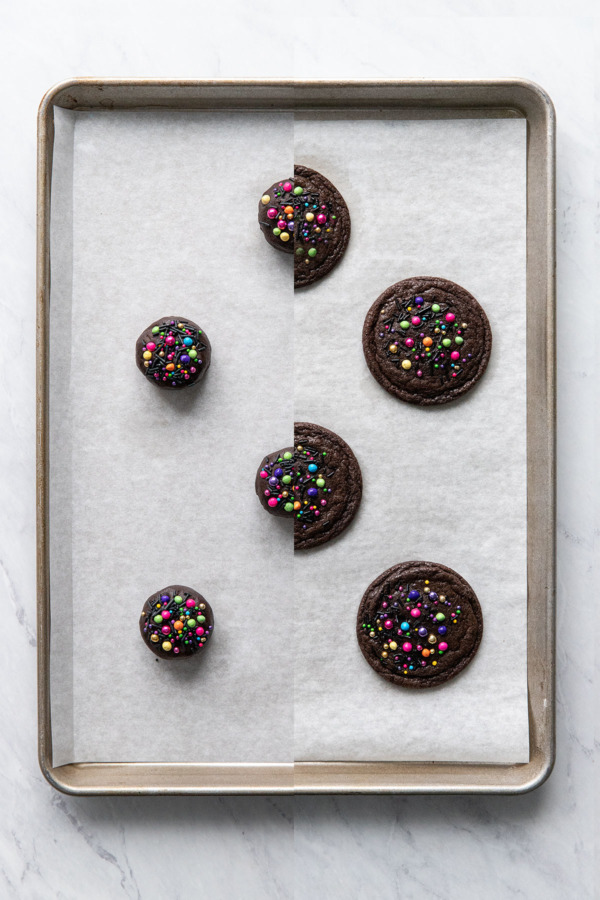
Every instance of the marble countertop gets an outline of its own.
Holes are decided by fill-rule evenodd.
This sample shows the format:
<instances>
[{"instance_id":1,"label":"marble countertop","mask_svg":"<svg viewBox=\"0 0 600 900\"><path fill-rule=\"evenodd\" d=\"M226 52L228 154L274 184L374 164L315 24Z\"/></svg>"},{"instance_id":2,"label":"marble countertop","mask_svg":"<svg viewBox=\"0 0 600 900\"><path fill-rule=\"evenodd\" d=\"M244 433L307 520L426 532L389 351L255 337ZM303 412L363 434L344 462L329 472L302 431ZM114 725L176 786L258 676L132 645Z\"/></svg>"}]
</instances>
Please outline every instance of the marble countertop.
<instances>
[{"instance_id":1,"label":"marble countertop","mask_svg":"<svg viewBox=\"0 0 600 900\"><path fill-rule=\"evenodd\" d=\"M418 8L429 17L408 18L393 0L334 0L327 4L309 3L287 15L266 0L250 5L230 0L213 11L208 3L173 1L166 12L161 5L61 0L57 5L25 0L2 9L1 81L9 94L4 110L0 168L3 353L0 365L1 471L0 568L5 635L0 664L2 679L3 814L0 818L0 896L8 898L244 898L402 898L593 898L594 606L592 571L594 556L594 408L593 379L597 252L598 122L598 25L591 2L484 0L427 0ZM514 797L97 798L71 798L55 792L41 776L36 757L35 518L35 116L40 97L51 84L73 75L151 75L169 77L526 77L543 85L555 102L558 120L558 544L557 763L549 781L532 794Z\"/></svg>"}]
</instances>

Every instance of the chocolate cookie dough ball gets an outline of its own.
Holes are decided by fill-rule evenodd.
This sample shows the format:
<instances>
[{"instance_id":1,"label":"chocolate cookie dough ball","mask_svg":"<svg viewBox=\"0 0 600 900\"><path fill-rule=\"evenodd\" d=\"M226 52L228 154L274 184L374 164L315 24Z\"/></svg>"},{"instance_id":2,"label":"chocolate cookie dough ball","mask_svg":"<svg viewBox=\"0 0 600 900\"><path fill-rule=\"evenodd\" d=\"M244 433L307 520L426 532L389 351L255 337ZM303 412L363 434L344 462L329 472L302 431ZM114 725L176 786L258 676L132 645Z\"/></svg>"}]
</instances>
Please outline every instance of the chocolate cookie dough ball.
<instances>
[{"instance_id":1,"label":"chocolate cookie dough ball","mask_svg":"<svg viewBox=\"0 0 600 900\"><path fill-rule=\"evenodd\" d=\"M381 574L366 590L358 611L356 630L359 646L367 662L380 676L397 685L424 688L440 685L455 677L471 662L480 645L483 629L483 617L478 599L470 585L452 569L438 563L411 561L396 565Z\"/></svg>"},{"instance_id":2,"label":"chocolate cookie dough ball","mask_svg":"<svg viewBox=\"0 0 600 900\"><path fill-rule=\"evenodd\" d=\"M139 624L142 637L147 646L161 659L179 659L192 656L203 650L210 639L214 626L213 610L203 596L193 589L180 585L171 585L153 594L144 604Z\"/></svg>"},{"instance_id":3,"label":"chocolate cookie dough ball","mask_svg":"<svg viewBox=\"0 0 600 900\"><path fill-rule=\"evenodd\" d=\"M258 206L258 221L265 238L270 245L281 251L292 254L294 249L293 236L294 237L296 197L294 191L293 179L285 179L270 186L260 198Z\"/></svg>"},{"instance_id":4,"label":"chocolate cookie dough ball","mask_svg":"<svg viewBox=\"0 0 600 900\"><path fill-rule=\"evenodd\" d=\"M207 336L199 326L191 320L183 317L174 317L168 316L157 320L142 332L136 343L136 364L144 376L158 387L170 389L184 389L198 382L206 373L210 365L211 357L211 346Z\"/></svg>"},{"instance_id":5,"label":"chocolate cookie dough ball","mask_svg":"<svg viewBox=\"0 0 600 900\"><path fill-rule=\"evenodd\" d=\"M349 446L335 433L323 427L309 423L295 423L293 447L266 456L258 470L255 482L256 492L263 507L272 514L289 518L294 524L294 546L297 550L310 548L329 541L346 529L356 514L362 495L362 475L357 459Z\"/></svg>"},{"instance_id":6,"label":"chocolate cookie dough ball","mask_svg":"<svg viewBox=\"0 0 600 900\"><path fill-rule=\"evenodd\" d=\"M452 282L438 277L420 277L403 280L387 288L372 305L365 319L363 330L363 348L366 361L373 376L389 393L406 402L423 406L445 404L469 392L483 375L488 365L492 346L492 333L486 314L476 299L467 290Z\"/></svg>"},{"instance_id":7,"label":"chocolate cookie dough ball","mask_svg":"<svg viewBox=\"0 0 600 900\"><path fill-rule=\"evenodd\" d=\"M255 481L255 490L264 509L272 515L286 517L291 519L294 511L294 491L296 456L294 449L290 447L278 452L266 456L258 470Z\"/></svg>"}]
</instances>

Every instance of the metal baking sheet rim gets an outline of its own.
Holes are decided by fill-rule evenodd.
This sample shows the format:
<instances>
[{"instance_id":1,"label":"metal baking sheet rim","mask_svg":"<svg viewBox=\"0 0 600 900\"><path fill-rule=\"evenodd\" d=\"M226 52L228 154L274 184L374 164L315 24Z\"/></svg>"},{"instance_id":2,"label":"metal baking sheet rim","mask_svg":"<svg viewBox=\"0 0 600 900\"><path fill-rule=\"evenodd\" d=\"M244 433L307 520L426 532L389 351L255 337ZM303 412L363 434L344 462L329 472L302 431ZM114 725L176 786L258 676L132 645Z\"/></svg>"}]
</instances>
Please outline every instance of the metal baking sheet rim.
<instances>
[{"instance_id":1,"label":"metal baking sheet rim","mask_svg":"<svg viewBox=\"0 0 600 900\"><path fill-rule=\"evenodd\" d=\"M42 99L38 116L37 260L37 380L36 409L38 704L38 746L41 771L51 785L64 793L79 795L136 794L448 793L524 793L541 785L552 771L555 753L555 166L555 112L550 98L538 85L522 79L472 80L300 81L283 80L183 80L96 78L74 78L52 87ZM50 629L48 468L48 320L50 289L50 202L55 106L71 109L170 108L217 108L392 112L431 117L516 116L527 118L527 357L528 636L528 696L530 731L530 762L514 765L383 762L297 762L293 764L77 763L54 767L52 761L50 690Z\"/></svg>"}]
</instances>

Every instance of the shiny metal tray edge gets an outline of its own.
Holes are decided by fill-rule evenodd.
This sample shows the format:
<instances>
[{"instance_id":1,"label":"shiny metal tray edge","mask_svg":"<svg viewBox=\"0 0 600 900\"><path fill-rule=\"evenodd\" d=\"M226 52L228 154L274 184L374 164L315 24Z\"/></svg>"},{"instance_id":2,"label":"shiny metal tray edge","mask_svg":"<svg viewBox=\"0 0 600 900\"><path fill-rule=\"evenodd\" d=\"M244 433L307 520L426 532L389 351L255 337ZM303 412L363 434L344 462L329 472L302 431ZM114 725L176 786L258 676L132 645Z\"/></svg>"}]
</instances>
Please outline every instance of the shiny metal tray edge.
<instances>
[{"instance_id":1,"label":"shiny metal tray edge","mask_svg":"<svg viewBox=\"0 0 600 900\"><path fill-rule=\"evenodd\" d=\"M37 377L36 414L38 690L38 743L40 767L48 782L62 792L78 795L139 794L439 793L526 793L543 783L552 770L555 753L555 126L554 105L538 85L522 79L472 80L301 81L283 80L169 80L138 78L74 78L52 87L43 98L38 112L37 263ZM386 112L414 117L520 116L527 119L527 393L528 613L528 671L530 762L516 765L379 762L297 762L293 764L77 763L55 767L52 763L50 688L50 633L48 459L48 323L50 288L50 209L54 108L73 109L180 108L263 109Z\"/></svg>"}]
</instances>

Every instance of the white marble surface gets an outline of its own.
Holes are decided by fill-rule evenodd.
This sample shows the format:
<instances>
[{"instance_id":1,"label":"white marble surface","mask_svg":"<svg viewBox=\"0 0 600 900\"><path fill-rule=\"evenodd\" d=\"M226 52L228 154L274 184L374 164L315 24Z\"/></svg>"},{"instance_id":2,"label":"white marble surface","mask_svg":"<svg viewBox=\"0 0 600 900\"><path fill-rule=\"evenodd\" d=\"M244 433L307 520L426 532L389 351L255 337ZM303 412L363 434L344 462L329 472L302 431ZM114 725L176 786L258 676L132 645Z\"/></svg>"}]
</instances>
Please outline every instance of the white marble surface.
<instances>
[{"instance_id":1,"label":"white marble surface","mask_svg":"<svg viewBox=\"0 0 600 900\"><path fill-rule=\"evenodd\" d=\"M208 2L146 3L24 0L0 7L0 69L6 97L2 125L0 192L3 351L0 372L0 559L4 629L1 677L2 814L0 818L0 898L261 898L441 898L591 898L597 895L593 868L594 616L597 590L592 585L595 471L593 450L595 333L598 173L593 164L600 148L599 120L593 113L599 83L594 66L600 43L592 1L424 0L417 9L432 18L407 18L411 6L387 0L309 1L286 14L281 4L225 2L213 13ZM554 99L558 115L558 377L558 760L551 779L533 794L520 797L341 798L73 799L54 793L39 773L36 756L34 517L34 336L35 110L45 88L66 76L87 75L380 77L524 75L541 83Z\"/></svg>"}]
</instances>

